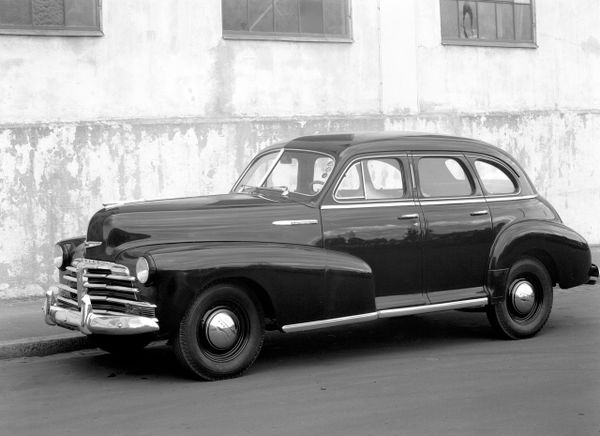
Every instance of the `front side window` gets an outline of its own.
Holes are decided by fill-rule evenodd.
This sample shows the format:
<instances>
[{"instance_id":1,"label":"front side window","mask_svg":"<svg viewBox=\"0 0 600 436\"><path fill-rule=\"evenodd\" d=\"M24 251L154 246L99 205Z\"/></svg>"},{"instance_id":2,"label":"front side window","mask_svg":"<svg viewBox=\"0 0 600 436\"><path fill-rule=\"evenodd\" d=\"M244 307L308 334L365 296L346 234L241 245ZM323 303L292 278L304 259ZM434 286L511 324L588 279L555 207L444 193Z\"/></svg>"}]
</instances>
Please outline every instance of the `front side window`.
<instances>
[{"instance_id":1,"label":"front side window","mask_svg":"<svg viewBox=\"0 0 600 436\"><path fill-rule=\"evenodd\" d=\"M535 34L534 7L533 0L440 0L440 7L442 31L442 43L447 44L528 47L535 47Z\"/></svg>"},{"instance_id":2,"label":"front side window","mask_svg":"<svg viewBox=\"0 0 600 436\"><path fill-rule=\"evenodd\" d=\"M487 193L494 195L509 194L517 192L517 187L513 179L505 170L490 162L479 160L475 161L475 167L481 181Z\"/></svg>"},{"instance_id":3,"label":"front side window","mask_svg":"<svg viewBox=\"0 0 600 436\"><path fill-rule=\"evenodd\" d=\"M222 0L222 12L223 34L224 38L261 39L350 40L350 17L348 0Z\"/></svg>"},{"instance_id":4,"label":"front side window","mask_svg":"<svg viewBox=\"0 0 600 436\"><path fill-rule=\"evenodd\" d=\"M356 199L371 200L398 199L404 197L406 193L404 179L404 174L402 165L400 161L394 158L373 158L371 159L365 159L350 166L342 178L337 188L335 195L336 199L341 200L351 200Z\"/></svg>"},{"instance_id":5,"label":"front side window","mask_svg":"<svg viewBox=\"0 0 600 436\"><path fill-rule=\"evenodd\" d=\"M423 157L418 162L418 169L420 188L423 197L454 197L469 196L473 194L474 190L473 185L468 175L464 166L458 159L447 157Z\"/></svg>"},{"instance_id":6,"label":"front side window","mask_svg":"<svg viewBox=\"0 0 600 436\"><path fill-rule=\"evenodd\" d=\"M285 150L283 153L276 151L263 155L252 162L234 189L237 192L249 192L262 189L276 191L286 194L290 193L308 196L313 196L319 193L327 181L334 167L335 162L332 157L320 153L298 150Z\"/></svg>"},{"instance_id":7,"label":"front side window","mask_svg":"<svg viewBox=\"0 0 600 436\"><path fill-rule=\"evenodd\" d=\"M102 36L101 19L101 0L0 0L0 34L78 36Z\"/></svg>"}]
</instances>

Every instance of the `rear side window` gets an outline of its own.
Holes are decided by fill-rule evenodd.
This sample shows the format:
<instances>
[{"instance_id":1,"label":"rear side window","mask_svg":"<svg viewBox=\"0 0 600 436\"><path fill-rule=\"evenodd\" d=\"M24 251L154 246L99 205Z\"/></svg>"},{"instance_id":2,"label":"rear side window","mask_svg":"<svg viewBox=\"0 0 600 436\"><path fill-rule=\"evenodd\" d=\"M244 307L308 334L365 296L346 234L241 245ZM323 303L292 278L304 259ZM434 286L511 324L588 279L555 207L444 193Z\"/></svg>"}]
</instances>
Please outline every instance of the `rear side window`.
<instances>
[{"instance_id":1,"label":"rear side window","mask_svg":"<svg viewBox=\"0 0 600 436\"><path fill-rule=\"evenodd\" d=\"M475 162L475 167L481 181L487 193L495 195L504 194L511 194L517 192L518 188L512 177L501 167L489 161L477 160Z\"/></svg>"},{"instance_id":2,"label":"rear side window","mask_svg":"<svg viewBox=\"0 0 600 436\"><path fill-rule=\"evenodd\" d=\"M463 164L457 159L449 157L422 157L418 163L418 169L421 193L425 197L446 197L467 196L472 195L474 191L472 183Z\"/></svg>"}]
</instances>

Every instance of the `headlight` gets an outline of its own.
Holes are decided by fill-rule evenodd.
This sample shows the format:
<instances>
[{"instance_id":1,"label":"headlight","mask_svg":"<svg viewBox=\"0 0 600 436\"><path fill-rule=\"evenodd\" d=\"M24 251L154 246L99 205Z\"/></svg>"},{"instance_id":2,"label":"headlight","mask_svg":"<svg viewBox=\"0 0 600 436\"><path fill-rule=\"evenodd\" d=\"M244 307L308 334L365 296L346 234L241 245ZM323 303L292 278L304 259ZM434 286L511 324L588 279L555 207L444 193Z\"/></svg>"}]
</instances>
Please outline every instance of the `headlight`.
<instances>
[{"instance_id":1,"label":"headlight","mask_svg":"<svg viewBox=\"0 0 600 436\"><path fill-rule=\"evenodd\" d=\"M144 284L148 282L150 277L150 265L145 257L141 257L137 259L136 268L136 275L137 279L140 283Z\"/></svg>"},{"instance_id":2,"label":"headlight","mask_svg":"<svg viewBox=\"0 0 600 436\"><path fill-rule=\"evenodd\" d=\"M54 264L57 268L61 269L65 267L67 262L67 258L68 256L65 250L61 245L57 244L56 244L54 248Z\"/></svg>"}]
</instances>

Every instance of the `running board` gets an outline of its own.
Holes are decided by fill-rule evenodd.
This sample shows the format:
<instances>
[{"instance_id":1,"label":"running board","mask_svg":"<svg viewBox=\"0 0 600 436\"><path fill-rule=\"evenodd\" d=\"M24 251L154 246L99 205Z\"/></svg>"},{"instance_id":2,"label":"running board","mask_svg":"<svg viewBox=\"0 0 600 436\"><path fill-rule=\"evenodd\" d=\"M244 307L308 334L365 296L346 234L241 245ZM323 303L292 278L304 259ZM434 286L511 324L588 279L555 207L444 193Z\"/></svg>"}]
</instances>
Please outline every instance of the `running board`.
<instances>
[{"instance_id":1,"label":"running board","mask_svg":"<svg viewBox=\"0 0 600 436\"><path fill-rule=\"evenodd\" d=\"M482 307L488 305L488 297L442 303L406 307L380 310L375 312L329 319L292 324L283 326L282 330L287 333L312 330L343 325L350 324L373 321L382 318L390 318L449 310Z\"/></svg>"}]
</instances>

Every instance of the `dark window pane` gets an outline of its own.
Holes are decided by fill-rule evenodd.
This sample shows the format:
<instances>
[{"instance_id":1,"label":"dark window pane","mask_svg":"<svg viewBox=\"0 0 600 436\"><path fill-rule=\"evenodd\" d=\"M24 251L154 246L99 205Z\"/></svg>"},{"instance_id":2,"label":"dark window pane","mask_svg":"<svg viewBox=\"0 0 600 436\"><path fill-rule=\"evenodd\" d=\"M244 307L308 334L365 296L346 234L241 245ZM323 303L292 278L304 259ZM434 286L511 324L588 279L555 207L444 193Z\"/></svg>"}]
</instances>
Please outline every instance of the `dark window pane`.
<instances>
[{"instance_id":1,"label":"dark window pane","mask_svg":"<svg viewBox=\"0 0 600 436\"><path fill-rule=\"evenodd\" d=\"M477 2L478 13L479 35L479 39L483 39L496 40L496 26L495 7L494 3Z\"/></svg>"},{"instance_id":2,"label":"dark window pane","mask_svg":"<svg viewBox=\"0 0 600 436\"><path fill-rule=\"evenodd\" d=\"M346 35L346 0L323 0L323 12L324 32L325 34L340 35Z\"/></svg>"},{"instance_id":3,"label":"dark window pane","mask_svg":"<svg viewBox=\"0 0 600 436\"><path fill-rule=\"evenodd\" d=\"M273 0L248 0L249 22L249 30L251 31L274 32L273 13Z\"/></svg>"},{"instance_id":4,"label":"dark window pane","mask_svg":"<svg viewBox=\"0 0 600 436\"><path fill-rule=\"evenodd\" d=\"M515 21L516 39L523 41L533 41L532 23L531 8L529 5L515 5Z\"/></svg>"},{"instance_id":5,"label":"dark window pane","mask_svg":"<svg viewBox=\"0 0 600 436\"><path fill-rule=\"evenodd\" d=\"M449 38L454 39L458 37L458 8L456 0L442 0L440 14L441 12L442 32L442 38Z\"/></svg>"},{"instance_id":6,"label":"dark window pane","mask_svg":"<svg viewBox=\"0 0 600 436\"><path fill-rule=\"evenodd\" d=\"M32 10L33 24L36 26L60 26L64 25L64 5L63 0L32 0Z\"/></svg>"},{"instance_id":7,"label":"dark window pane","mask_svg":"<svg viewBox=\"0 0 600 436\"><path fill-rule=\"evenodd\" d=\"M300 0L300 31L304 33L323 33L323 7L322 0Z\"/></svg>"},{"instance_id":8,"label":"dark window pane","mask_svg":"<svg viewBox=\"0 0 600 436\"><path fill-rule=\"evenodd\" d=\"M243 31L248 31L247 8L247 0L223 0L222 2L223 30Z\"/></svg>"},{"instance_id":9,"label":"dark window pane","mask_svg":"<svg viewBox=\"0 0 600 436\"><path fill-rule=\"evenodd\" d=\"M31 6L29 1L17 0L0 0L0 24L15 25L32 25L31 10Z\"/></svg>"},{"instance_id":10,"label":"dark window pane","mask_svg":"<svg viewBox=\"0 0 600 436\"><path fill-rule=\"evenodd\" d=\"M458 160L451 158L439 158L423 158L419 160L418 167L421 191L424 197L438 197L467 196L473 194L473 188L465 169L463 165Z\"/></svg>"},{"instance_id":11,"label":"dark window pane","mask_svg":"<svg viewBox=\"0 0 600 436\"><path fill-rule=\"evenodd\" d=\"M497 20L498 40L514 40L514 32L513 9L513 5L509 4L497 4Z\"/></svg>"},{"instance_id":12,"label":"dark window pane","mask_svg":"<svg viewBox=\"0 0 600 436\"><path fill-rule=\"evenodd\" d=\"M473 1L459 1L459 34L460 38L471 39L478 39L477 4Z\"/></svg>"},{"instance_id":13,"label":"dark window pane","mask_svg":"<svg viewBox=\"0 0 600 436\"><path fill-rule=\"evenodd\" d=\"M298 0L275 0L275 32L294 33L299 33L299 27Z\"/></svg>"},{"instance_id":14,"label":"dark window pane","mask_svg":"<svg viewBox=\"0 0 600 436\"><path fill-rule=\"evenodd\" d=\"M96 25L96 19L95 0L64 0L65 10L65 26L88 26L92 27Z\"/></svg>"}]
</instances>

